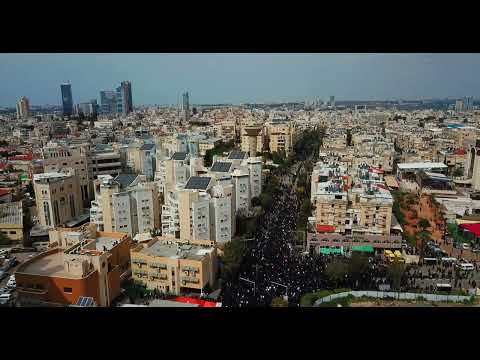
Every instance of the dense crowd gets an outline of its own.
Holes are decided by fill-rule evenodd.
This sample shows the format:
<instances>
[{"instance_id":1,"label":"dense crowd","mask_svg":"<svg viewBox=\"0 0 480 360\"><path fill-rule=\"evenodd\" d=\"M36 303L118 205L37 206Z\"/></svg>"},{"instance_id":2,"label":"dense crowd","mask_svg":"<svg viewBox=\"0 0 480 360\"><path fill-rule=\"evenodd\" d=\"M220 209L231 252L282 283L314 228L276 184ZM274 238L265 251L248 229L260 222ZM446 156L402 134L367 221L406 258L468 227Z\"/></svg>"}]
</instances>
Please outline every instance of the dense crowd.
<instances>
[{"instance_id":1,"label":"dense crowd","mask_svg":"<svg viewBox=\"0 0 480 360\"><path fill-rule=\"evenodd\" d=\"M324 285L323 274L325 266L321 257L304 254L299 254L294 248L294 244L297 213L299 206L296 195L287 181L281 181L280 190L273 198L273 203L270 211L265 214L255 235L255 240L244 258L239 271L239 277L226 283L224 287L222 302L224 306L240 307L251 306L269 306L275 297L287 295L289 304L293 306L299 305L301 295L319 289Z\"/></svg>"}]
</instances>

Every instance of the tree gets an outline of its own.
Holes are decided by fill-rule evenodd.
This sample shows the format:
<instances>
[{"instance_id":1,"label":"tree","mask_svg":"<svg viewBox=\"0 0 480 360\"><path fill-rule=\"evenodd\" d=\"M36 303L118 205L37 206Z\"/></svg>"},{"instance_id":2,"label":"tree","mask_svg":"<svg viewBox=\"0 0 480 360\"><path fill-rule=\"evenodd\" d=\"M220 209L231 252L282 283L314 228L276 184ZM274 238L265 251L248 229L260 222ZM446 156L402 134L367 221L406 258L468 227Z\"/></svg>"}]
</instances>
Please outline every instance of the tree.
<instances>
[{"instance_id":1,"label":"tree","mask_svg":"<svg viewBox=\"0 0 480 360\"><path fill-rule=\"evenodd\" d=\"M405 264L401 262L397 261L393 261L388 268L388 277L391 281L392 283L392 287L397 290L400 288L401 282L402 277L405 271Z\"/></svg>"},{"instance_id":2,"label":"tree","mask_svg":"<svg viewBox=\"0 0 480 360\"><path fill-rule=\"evenodd\" d=\"M462 168L456 168L453 173L453 176L456 177L460 177L464 175L464 169Z\"/></svg>"},{"instance_id":3,"label":"tree","mask_svg":"<svg viewBox=\"0 0 480 360\"><path fill-rule=\"evenodd\" d=\"M281 297L277 297L272 300L271 305L273 307L288 307L288 301L287 301Z\"/></svg>"},{"instance_id":4,"label":"tree","mask_svg":"<svg viewBox=\"0 0 480 360\"><path fill-rule=\"evenodd\" d=\"M251 199L251 203L252 207L262 206L261 205L261 201L259 197L254 197Z\"/></svg>"},{"instance_id":5,"label":"tree","mask_svg":"<svg viewBox=\"0 0 480 360\"><path fill-rule=\"evenodd\" d=\"M225 244L222 259L226 272L231 274L235 274L238 269L243 258L245 254L246 249L245 245L241 240L235 239Z\"/></svg>"},{"instance_id":6,"label":"tree","mask_svg":"<svg viewBox=\"0 0 480 360\"><path fill-rule=\"evenodd\" d=\"M336 288L338 287L338 283L343 281L345 280L345 276L347 273L347 268L346 264L341 261L337 260L327 265L326 271L326 275L329 279L330 281L334 282Z\"/></svg>"},{"instance_id":7,"label":"tree","mask_svg":"<svg viewBox=\"0 0 480 360\"><path fill-rule=\"evenodd\" d=\"M420 218L418 222L418 226L424 230L429 227L430 227L430 223L427 219L423 218Z\"/></svg>"},{"instance_id":8,"label":"tree","mask_svg":"<svg viewBox=\"0 0 480 360\"><path fill-rule=\"evenodd\" d=\"M364 273L368 270L369 266L368 259L365 255L359 252L353 252L351 259L349 264L348 271L350 275L354 281L358 281Z\"/></svg>"}]
</instances>

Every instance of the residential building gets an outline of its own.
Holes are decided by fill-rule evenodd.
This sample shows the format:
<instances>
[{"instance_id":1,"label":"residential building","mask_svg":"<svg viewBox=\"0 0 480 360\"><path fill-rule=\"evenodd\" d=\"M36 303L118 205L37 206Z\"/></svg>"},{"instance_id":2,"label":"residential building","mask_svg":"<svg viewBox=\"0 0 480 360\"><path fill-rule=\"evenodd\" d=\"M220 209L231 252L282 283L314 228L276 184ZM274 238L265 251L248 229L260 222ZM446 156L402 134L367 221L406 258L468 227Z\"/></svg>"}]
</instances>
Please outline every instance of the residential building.
<instances>
[{"instance_id":1,"label":"residential building","mask_svg":"<svg viewBox=\"0 0 480 360\"><path fill-rule=\"evenodd\" d=\"M146 243L142 243L131 250L132 274L134 280L145 284L148 289L157 289L165 293L173 293L178 295L186 293L196 292L200 293L208 285L211 289L215 286L217 275L217 255L215 247L195 245L193 244L182 244L166 239L158 238Z\"/></svg>"},{"instance_id":2,"label":"residential building","mask_svg":"<svg viewBox=\"0 0 480 360\"><path fill-rule=\"evenodd\" d=\"M114 178L110 176L101 176L94 182L95 192L95 199L91 205L90 214L92 223L96 224L98 230L109 232L124 232L130 234L133 238L136 234L149 233L151 230L160 228L160 206L157 185L152 182L148 182L145 175L121 174Z\"/></svg>"}]
</instances>

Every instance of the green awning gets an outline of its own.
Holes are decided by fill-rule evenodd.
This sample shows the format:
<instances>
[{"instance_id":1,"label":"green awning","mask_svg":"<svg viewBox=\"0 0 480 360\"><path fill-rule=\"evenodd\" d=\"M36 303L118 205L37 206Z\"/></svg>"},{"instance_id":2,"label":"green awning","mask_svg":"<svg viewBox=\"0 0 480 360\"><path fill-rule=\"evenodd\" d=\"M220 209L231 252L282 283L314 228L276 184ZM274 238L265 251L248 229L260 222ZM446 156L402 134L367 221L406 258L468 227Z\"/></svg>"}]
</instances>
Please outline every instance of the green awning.
<instances>
[{"instance_id":1,"label":"green awning","mask_svg":"<svg viewBox=\"0 0 480 360\"><path fill-rule=\"evenodd\" d=\"M320 250L320 254L325 255L335 254L339 254L343 255L344 253L342 248L326 247L321 247Z\"/></svg>"},{"instance_id":2,"label":"green awning","mask_svg":"<svg viewBox=\"0 0 480 360\"><path fill-rule=\"evenodd\" d=\"M372 253L374 252L374 250L373 246L369 245L362 245L360 246L352 246L352 251L356 251Z\"/></svg>"}]
</instances>

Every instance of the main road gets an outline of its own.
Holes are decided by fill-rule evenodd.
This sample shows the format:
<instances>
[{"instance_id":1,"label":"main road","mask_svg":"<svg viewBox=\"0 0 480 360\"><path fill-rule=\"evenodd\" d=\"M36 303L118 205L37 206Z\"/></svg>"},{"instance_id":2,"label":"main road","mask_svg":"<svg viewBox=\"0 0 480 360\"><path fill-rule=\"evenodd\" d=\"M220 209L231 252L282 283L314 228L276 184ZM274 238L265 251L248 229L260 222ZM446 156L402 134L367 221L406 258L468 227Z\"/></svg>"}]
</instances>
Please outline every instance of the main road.
<instances>
[{"instance_id":1,"label":"main road","mask_svg":"<svg viewBox=\"0 0 480 360\"><path fill-rule=\"evenodd\" d=\"M319 257L300 254L294 250L296 225L299 206L295 190L296 177L304 163L300 163L295 174L288 173L281 178L280 185L280 191L274 195L271 208L262 218L259 226L255 235L255 240L241 263L238 277L232 281L224 283L222 301L223 305L229 307L260 306L269 306L273 298L286 295L290 306L298 306L302 294L322 288L324 284L323 278L324 264Z\"/></svg>"}]
</instances>

